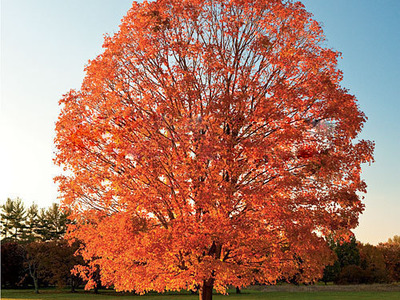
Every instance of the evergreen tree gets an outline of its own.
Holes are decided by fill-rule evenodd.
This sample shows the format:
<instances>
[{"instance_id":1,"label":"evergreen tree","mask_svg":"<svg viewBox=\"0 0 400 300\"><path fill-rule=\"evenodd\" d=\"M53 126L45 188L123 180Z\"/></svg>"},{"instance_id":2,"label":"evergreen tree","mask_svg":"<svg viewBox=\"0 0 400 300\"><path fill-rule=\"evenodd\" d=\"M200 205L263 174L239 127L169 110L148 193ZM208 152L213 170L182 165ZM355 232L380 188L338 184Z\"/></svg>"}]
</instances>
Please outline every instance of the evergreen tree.
<instances>
[{"instance_id":1,"label":"evergreen tree","mask_svg":"<svg viewBox=\"0 0 400 300\"><path fill-rule=\"evenodd\" d=\"M38 214L37 223L36 227L35 232L41 240L45 241L52 240L56 240L62 238L66 231L68 220L67 218L68 214L61 211L58 204L54 203L50 207L46 209L42 208Z\"/></svg>"},{"instance_id":2,"label":"evergreen tree","mask_svg":"<svg viewBox=\"0 0 400 300\"><path fill-rule=\"evenodd\" d=\"M356 239L353 235L350 240L351 241L337 241L335 246L333 250L334 250L338 258L341 268L345 267L346 266L353 265L360 266L360 252L357 243Z\"/></svg>"},{"instance_id":3,"label":"evergreen tree","mask_svg":"<svg viewBox=\"0 0 400 300\"><path fill-rule=\"evenodd\" d=\"M45 241L50 239L49 226L49 222L47 216L46 210L45 208L41 208L39 211L38 216L38 220L36 228L35 227L34 231L39 238L40 240Z\"/></svg>"},{"instance_id":4,"label":"evergreen tree","mask_svg":"<svg viewBox=\"0 0 400 300\"><path fill-rule=\"evenodd\" d=\"M331 281L338 282L348 282L345 280L349 280L350 273L354 273L354 270L361 270L360 263L360 253L358 245L355 236L353 235L348 242L342 239L337 240L333 237L328 238L327 242L329 246L334 252L337 258L334 263L325 267L323 276L321 280L326 283Z\"/></svg>"},{"instance_id":5,"label":"evergreen tree","mask_svg":"<svg viewBox=\"0 0 400 300\"><path fill-rule=\"evenodd\" d=\"M24 205L21 199L17 198L13 200L8 198L5 204L1 206L1 219L2 229L1 233L4 238L19 239L23 238L25 227L24 220L25 222L25 217L26 213Z\"/></svg>"},{"instance_id":6,"label":"evergreen tree","mask_svg":"<svg viewBox=\"0 0 400 300\"><path fill-rule=\"evenodd\" d=\"M61 211L58 204L54 203L47 210L46 214L48 229L49 239L53 240L61 238L65 233L66 231L66 227L68 219L67 220L67 215L66 213Z\"/></svg>"},{"instance_id":7,"label":"evergreen tree","mask_svg":"<svg viewBox=\"0 0 400 300\"><path fill-rule=\"evenodd\" d=\"M38 237L38 236L35 232L39 225L39 211L38 206L34 203L28 208L27 213L25 220L25 230L24 239L28 240L29 241L35 241Z\"/></svg>"},{"instance_id":8,"label":"evergreen tree","mask_svg":"<svg viewBox=\"0 0 400 300\"><path fill-rule=\"evenodd\" d=\"M26 210L22 201L20 198L12 199L8 198L4 204L0 206L1 214L1 234L2 238L24 241L30 241L43 240L41 241L56 240L62 238L66 231L67 225L69 221L67 212L61 211L58 204L54 203L49 207L39 209L37 205L33 204Z\"/></svg>"},{"instance_id":9,"label":"evergreen tree","mask_svg":"<svg viewBox=\"0 0 400 300\"><path fill-rule=\"evenodd\" d=\"M336 260L333 264L329 265L326 266L324 270L323 276L321 280L322 281L326 284L329 282L333 282L337 281L339 275L341 270L340 264L338 260Z\"/></svg>"},{"instance_id":10,"label":"evergreen tree","mask_svg":"<svg viewBox=\"0 0 400 300\"><path fill-rule=\"evenodd\" d=\"M6 202L6 203L1 206L1 234L3 238L7 238L11 237L12 233L12 218L14 207L14 201L9 198L8 198Z\"/></svg>"}]
</instances>

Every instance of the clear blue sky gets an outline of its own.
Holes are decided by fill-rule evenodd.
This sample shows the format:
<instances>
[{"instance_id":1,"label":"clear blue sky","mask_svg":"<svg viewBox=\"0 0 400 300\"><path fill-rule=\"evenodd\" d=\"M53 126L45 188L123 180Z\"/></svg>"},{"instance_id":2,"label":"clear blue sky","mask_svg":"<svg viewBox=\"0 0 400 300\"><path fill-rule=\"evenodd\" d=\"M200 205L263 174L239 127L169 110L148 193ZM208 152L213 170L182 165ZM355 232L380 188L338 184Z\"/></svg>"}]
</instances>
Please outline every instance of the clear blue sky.
<instances>
[{"instance_id":1,"label":"clear blue sky","mask_svg":"<svg viewBox=\"0 0 400 300\"><path fill-rule=\"evenodd\" d=\"M57 191L52 179L59 172L52 164L53 152L54 126L59 112L58 99L71 88L79 88L84 75L83 70L84 65L102 51L103 34L115 32L122 18L131 6L131 0L1 0L1 88L0 123L0 204L8 198L20 197L28 204L34 201L43 208L57 201ZM314 18L322 23L327 40L326 45L343 53L343 58L338 65L344 72L343 85L357 96L361 108L369 118L361 137L376 141L375 164L363 166L363 177L368 185L368 193L365 198L366 209L355 232L358 240L375 244L384 241L396 234L400 235L400 161L397 156L400 151L399 93L400 84L400 0L304 0L307 9L314 14Z\"/></svg>"}]
</instances>

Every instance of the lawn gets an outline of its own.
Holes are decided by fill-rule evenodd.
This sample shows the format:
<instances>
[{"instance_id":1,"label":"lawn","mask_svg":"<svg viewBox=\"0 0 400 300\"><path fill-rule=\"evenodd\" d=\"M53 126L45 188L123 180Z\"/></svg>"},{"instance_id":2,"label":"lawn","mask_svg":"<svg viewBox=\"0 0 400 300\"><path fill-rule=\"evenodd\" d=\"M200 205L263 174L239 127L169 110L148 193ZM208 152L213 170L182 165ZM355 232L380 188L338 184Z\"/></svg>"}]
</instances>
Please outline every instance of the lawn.
<instances>
[{"instance_id":1,"label":"lawn","mask_svg":"<svg viewBox=\"0 0 400 300\"><path fill-rule=\"evenodd\" d=\"M243 290L242 294L236 294L232 290L230 295L223 295L215 294L212 299L219 300L245 300L250 299L287 300L340 300L359 300L364 299L368 300L393 299L400 299L400 291L388 290L387 291L368 289L370 290L358 290L350 291L346 290L338 291L327 290L303 291L269 291ZM87 292L80 290L76 293L71 293L61 290L48 289L42 290L40 294L34 294L32 290L1 290L1 299L7 300L8 299L49 299L66 300L70 299L117 300L139 299L148 300L170 300L174 299L183 300L197 300L199 296L186 293L153 294L152 293L141 296L134 295L118 294L112 291L102 291L96 295L91 292Z\"/></svg>"}]
</instances>

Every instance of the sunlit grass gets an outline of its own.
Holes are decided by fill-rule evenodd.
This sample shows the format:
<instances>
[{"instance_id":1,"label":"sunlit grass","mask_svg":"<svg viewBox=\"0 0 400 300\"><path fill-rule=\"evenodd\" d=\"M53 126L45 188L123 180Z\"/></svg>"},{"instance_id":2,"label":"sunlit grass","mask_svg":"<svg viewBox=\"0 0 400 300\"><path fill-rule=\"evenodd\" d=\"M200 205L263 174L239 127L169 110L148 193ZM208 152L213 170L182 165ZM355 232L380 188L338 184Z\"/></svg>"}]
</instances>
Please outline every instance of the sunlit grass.
<instances>
[{"instance_id":1,"label":"sunlit grass","mask_svg":"<svg viewBox=\"0 0 400 300\"><path fill-rule=\"evenodd\" d=\"M236 294L233 289L228 295L223 295L215 294L212 299L221 300L234 300L257 299L280 300L298 300L302 299L306 300L359 300L357 299L375 300L386 299L391 300L400 299L400 291L310 291L300 291L296 292L280 291L269 292L252 290L243 290L241 294ZM193 295L188 292L160 294L150 293L143 296L128 294L117 293L109 290L103 290L98 294L81 290L76 293L71 293L65 290L43 289L40 294L36 294L31 290L2 290L1 295L3 300L12 299L35 299L39 300L52 299L66 300L71 299L82 299L87 300L91 299L100 300L126 300L131 299L158 300L170 300L174 299L183 300L194 300L198 299L198 295Z\"/></svg>"}]
</instances>

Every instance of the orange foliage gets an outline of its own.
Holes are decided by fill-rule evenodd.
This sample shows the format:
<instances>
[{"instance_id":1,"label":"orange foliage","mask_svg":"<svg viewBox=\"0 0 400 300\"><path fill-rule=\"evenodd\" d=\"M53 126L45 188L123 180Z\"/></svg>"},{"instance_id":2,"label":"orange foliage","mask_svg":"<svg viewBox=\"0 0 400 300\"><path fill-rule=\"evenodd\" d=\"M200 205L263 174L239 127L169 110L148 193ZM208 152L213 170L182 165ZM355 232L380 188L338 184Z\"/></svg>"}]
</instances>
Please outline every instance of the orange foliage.
<instances>
[{"instance_id":1,"label":"orange foliage","mask_svg":"<svg viewBox=\"0 0 400 300\"><path fill-rule=\"evenodd\" d=\"M89 63L81 89L69 91L60 102L62 109L56 128L57 164L69 171L66 175L57 177L63 205L71 209L77 224L70 228L69 237L83 241L82 255L94 266L100 266L102 283L120 290L134 290L138 292L189 289L199 289L203 295L210 286L223 293L227 285L242 286L255 282L273 283L280 278L288 278L297 271L301 257L302 281L312 281L321 275L325 264L332 258L323 236L337 232L346 232L356 226L363 206L356 191L365 192L365 185L360 178L360 163L372 160L373 143L369 141L354 141L367 117L357 108L356 99L339 85L343 75L337 68L338 53L320 46L324 39L320 26L300 4L277 0L198 0L192 1L160 0L153 2L135 3L122 22L119 32L105 40L103 53Z\"/></svg>"}]
</instances>

